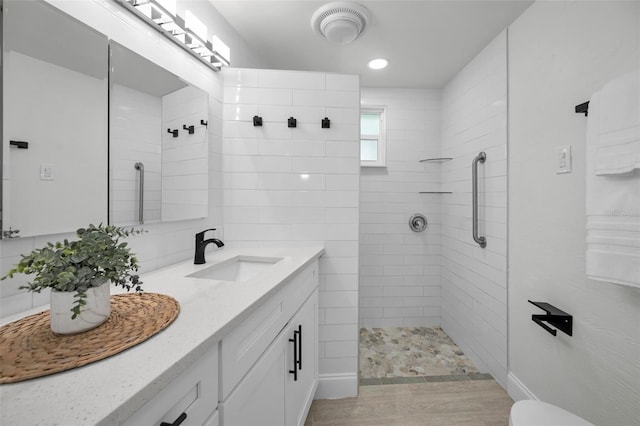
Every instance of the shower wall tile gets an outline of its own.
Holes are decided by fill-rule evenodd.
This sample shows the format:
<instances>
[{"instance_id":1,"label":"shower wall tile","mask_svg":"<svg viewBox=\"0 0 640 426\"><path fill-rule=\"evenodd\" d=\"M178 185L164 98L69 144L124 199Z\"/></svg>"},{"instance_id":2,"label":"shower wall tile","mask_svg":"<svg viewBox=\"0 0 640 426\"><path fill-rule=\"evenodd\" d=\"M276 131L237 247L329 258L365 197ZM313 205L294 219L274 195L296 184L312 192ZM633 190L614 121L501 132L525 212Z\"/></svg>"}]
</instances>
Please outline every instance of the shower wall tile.
<instances>
[{"instance_id":1,"label":"shower wall tile","mask_svg":"<svg viewBox=\"0 0 640 426\"><path fill-rule=\"evenodd\" d=\"M362 93L362 105L386 106L387 168L362 168L360 178L360 306L360 325L366 327L432 326L440 324L440 231L439 227L440 195L418 194L430 186L440 184L440 165L420 164L419 159L440 156L440 91L434 90L383 89L363 88ZM421 233L414 233L408 226L409 217L419 211L430 221L427 230Z\"/></svg>"},{"instance_id":2,"label":"shower wall tile","mask_svg":"<svg viewBox=\"0 0 640 426\"><path fill-rule=\"evenodd\" d=\"M359 77L311 72L225 69L223 140L224 154L222 159L225 226L225 244L238 247L297 245L325 245L325 255L320 258L320 301L318 314L320 322L320 375L319 398L355 396L357 392L358 327L359 183L359 108L360 100ZM345 383L340 394L326 393L323 379ZM252 115L261 115L264 126L253 127ZM325 116L331 120L331 129L321 129L321 121ZM297 118L297 128L289 128L286 121L290 117Z\"/></svg>"},{"instance_id":3,"label":"shower wall tile","mask_svg":"<svg viewBox=\"0 0 640 426\"><path fill-rule=\"evenodd\" d=\"M474 59L442 90L442 155L454 159L442 164L442 181L454 193L442 199L442 299L441 318L443 328L481 371L490 372L499 383L506 387L507 369L506 351L507 333L506 325L507 281L506 237L507 223L507 100L506 33L502 33ZM481 248L472 240L471 161L481 150L487 153L487 161L479 166L479 233L487 237L487 248Z\"/></svg>"},{"instance_id":4,"label":"shower wall tile","mask_svg":"<svg viewBox=\"0 0 640 426\"><path fill-rule=\"evenodd\" d=\"M325 74L321 73L301 72L277 70L258 70L257 87L262 88L274 88L297 89L310 89L325 90Z\"/></svg>"}]
</instances>

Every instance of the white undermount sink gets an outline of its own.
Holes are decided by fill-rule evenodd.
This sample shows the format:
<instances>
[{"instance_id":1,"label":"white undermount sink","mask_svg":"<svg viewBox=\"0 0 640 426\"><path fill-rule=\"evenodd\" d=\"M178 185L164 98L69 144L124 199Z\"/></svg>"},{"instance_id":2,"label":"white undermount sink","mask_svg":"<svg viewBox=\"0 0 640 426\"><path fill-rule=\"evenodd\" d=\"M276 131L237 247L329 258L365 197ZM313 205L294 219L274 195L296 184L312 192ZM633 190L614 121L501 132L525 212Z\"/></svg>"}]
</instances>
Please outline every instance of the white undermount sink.
<instances>
[{"instance_id":1,"label":"white undermount sink","mask_svg":"<svg viewBox=\"0 0 640 426\"><path fill-rule=\"evenodd\" d=\"M239 255L218 263L194 273L186 276L188 277L223 281L240 282L247 281L259 274L267 272L271 268L283 258L271 257L243 256Z\"/></svg>"}]
</instances>

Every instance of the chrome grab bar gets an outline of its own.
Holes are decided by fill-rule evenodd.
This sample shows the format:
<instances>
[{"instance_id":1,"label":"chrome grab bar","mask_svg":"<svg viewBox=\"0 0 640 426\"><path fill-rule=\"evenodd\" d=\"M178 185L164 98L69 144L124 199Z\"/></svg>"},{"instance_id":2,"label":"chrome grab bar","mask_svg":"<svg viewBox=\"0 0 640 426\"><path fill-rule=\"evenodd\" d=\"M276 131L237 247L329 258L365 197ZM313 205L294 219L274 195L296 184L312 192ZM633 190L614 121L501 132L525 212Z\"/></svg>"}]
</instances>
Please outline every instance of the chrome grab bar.
<instances>
[{"instance_id":1,"label":"chrome grab bar","mask_svg":"<svg viewBox=\"0 0 640 426\"><path fill-rule=\"evenodd\" d=\"M143 217L144 209L144 164L141 162L136 162L134 168L140 172L139 189L139 208L138 219L140 225L144 223Z\"/></svg>"},{"instance_id":2,"label":"chrome grab bar","mask_svg":"<svg viewBox=\"0 0 640 426\"><path fill-rule=\"evenodd\" d=\"M481 152L473 159L472 166L472 226L473 240L482 248L486 248L486 236L478 236L478 174L477 167L478 163L484 163L486 159L486 152Z\"/></svg>"}]
</instances>

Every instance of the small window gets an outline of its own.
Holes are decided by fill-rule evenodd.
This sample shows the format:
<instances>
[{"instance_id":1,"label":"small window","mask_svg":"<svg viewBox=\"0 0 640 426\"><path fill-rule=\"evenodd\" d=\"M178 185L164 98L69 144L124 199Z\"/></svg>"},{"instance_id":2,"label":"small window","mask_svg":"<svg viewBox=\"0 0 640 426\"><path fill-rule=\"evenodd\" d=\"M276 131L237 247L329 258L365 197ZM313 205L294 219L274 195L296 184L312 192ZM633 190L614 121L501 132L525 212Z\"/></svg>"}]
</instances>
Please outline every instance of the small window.
<instances>
[{"instance_id":1,"label":"small window","mask_svg":"<svg viewBox=\"0 0 640 426\"><path fill-rule=\"evenodd\" d=\"M361 120L360 124L361 138L360 146L361 162L361 167L383 167L386 165L385 160L386 144L385 139L385 107L367 107L361 109Z\"/></svg>"}]
</instances>

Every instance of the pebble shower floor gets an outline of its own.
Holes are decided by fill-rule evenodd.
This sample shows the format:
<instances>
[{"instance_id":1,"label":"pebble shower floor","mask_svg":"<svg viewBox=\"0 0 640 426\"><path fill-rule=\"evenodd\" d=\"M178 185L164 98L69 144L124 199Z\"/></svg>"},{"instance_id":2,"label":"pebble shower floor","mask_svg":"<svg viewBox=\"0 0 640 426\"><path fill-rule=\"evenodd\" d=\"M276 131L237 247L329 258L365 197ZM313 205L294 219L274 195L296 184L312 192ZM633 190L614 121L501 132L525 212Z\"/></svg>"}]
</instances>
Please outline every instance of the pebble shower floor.
<instances>
[{"instance_id":1,"label":"pebble shower floor","mask_svg":"<svg viewBox=\"0 0 640 426\"><path fill-rule=\"evenodd\" d=\"M480 373L460 349L440 327L398 327L394 328L360 328L360 385L386 384L472 380L491 379L491 375Z\"/></svg>"}]
</instances>

